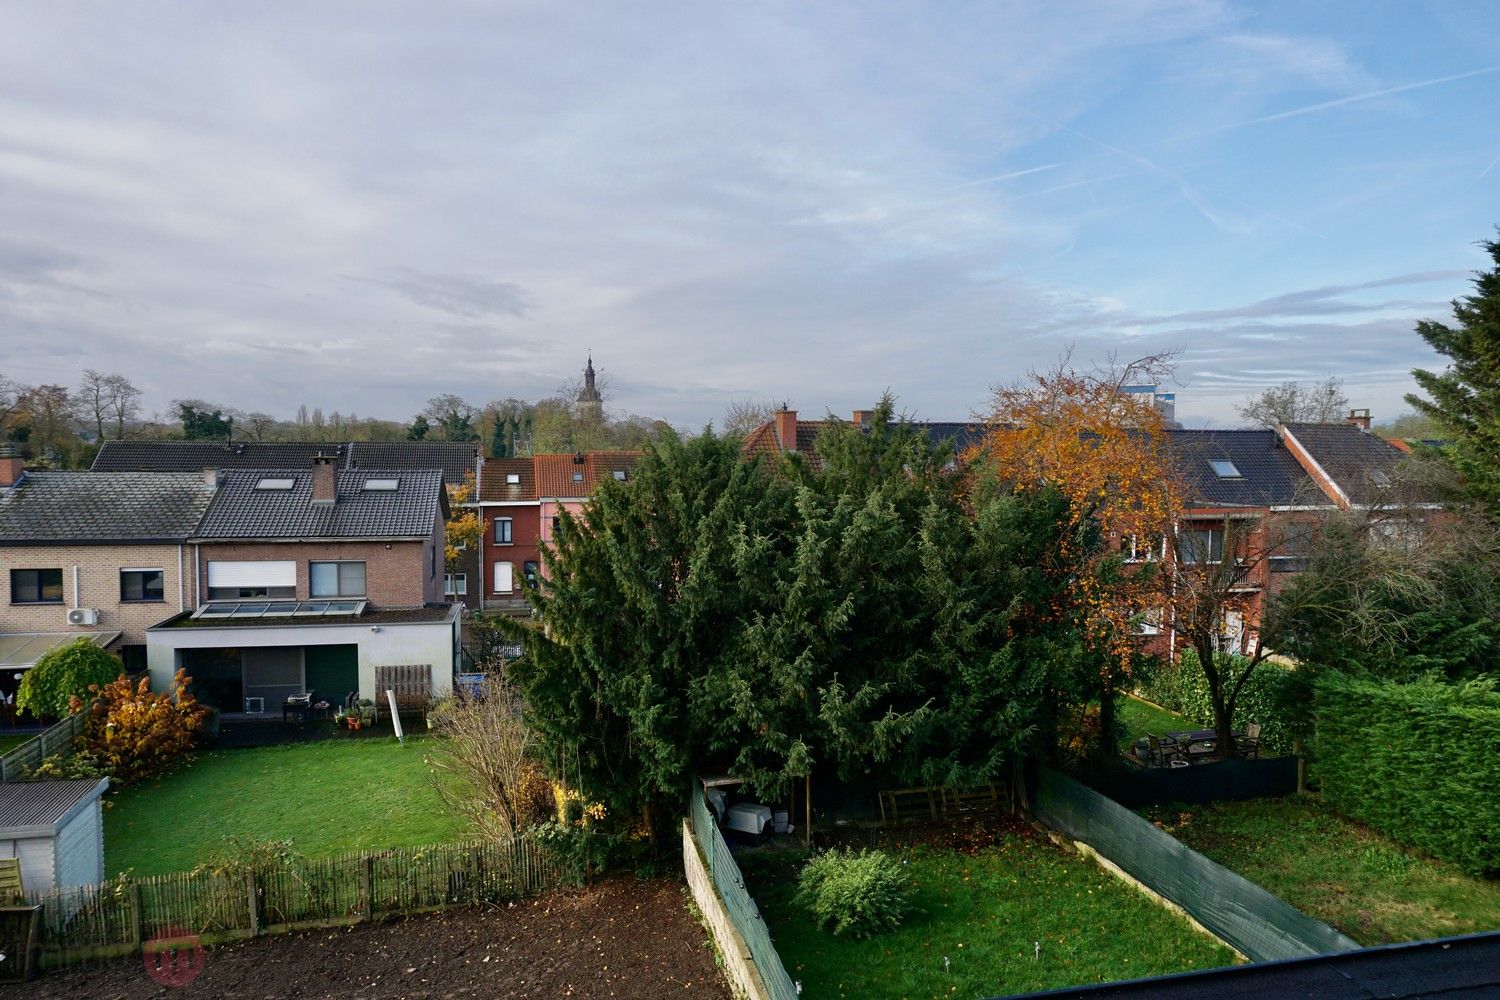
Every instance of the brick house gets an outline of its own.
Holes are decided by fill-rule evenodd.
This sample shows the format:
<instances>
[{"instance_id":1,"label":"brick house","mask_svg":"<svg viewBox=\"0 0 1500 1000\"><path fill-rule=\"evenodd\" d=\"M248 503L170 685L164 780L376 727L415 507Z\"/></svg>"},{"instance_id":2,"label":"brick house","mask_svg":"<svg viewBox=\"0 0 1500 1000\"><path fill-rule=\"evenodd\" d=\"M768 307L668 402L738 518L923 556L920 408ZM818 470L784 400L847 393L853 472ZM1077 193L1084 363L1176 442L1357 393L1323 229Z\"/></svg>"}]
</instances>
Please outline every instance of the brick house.
<instances>
[{"instance_id":1,"label":"brick house","mask_svg":"<svg viewBox=\"0 0 1500 1000\"><path fill-rule=\"evenodd\" d=\"M148 627L168 615L196 608L189 541L215 492L214 478L200 473L95 473L72 471L24 471L20 458L0 454L0 588L0 696L10 705L22 672L47 650L83 635L119 654L129 670L145 669Z\"/></svg>"},{"instance_id":2,"label":"brick house","mask_svg":"<svg viewBox=\"0 0 1500 1000\"><path fill-rule=\"evenodd\" d=\"M441 470L340 469L337 456L316 456L310 468L223 471L216 492L191 538L191 587L200 604L148 629L148 661L154 687L165 685L178 668L188 669L200 699L226 712L275 713L288 695L311 690L336 703L352 692L373 699L385 685L381 677L398 667L420 671L432 697L450 692L458 653L460 606L443 602L443 556L447 499Z\"/></svg>"},{"instance_id":3,"label":"brick house","mask_svg":"<svg viewBox=\"0 0 1500 1000\"><path fill-rule=\"evenodd\" d=\"M541 546L553 539L563 510L578 517L600 482L627 480L640 455L635 452L591 452L574 454L545 454L521 458L489 459L482 463L478 487L479 505L484 528L484 554L483 609L519 612L527 608L522 581L542 573Z\"/></svg>"}]
</instances>

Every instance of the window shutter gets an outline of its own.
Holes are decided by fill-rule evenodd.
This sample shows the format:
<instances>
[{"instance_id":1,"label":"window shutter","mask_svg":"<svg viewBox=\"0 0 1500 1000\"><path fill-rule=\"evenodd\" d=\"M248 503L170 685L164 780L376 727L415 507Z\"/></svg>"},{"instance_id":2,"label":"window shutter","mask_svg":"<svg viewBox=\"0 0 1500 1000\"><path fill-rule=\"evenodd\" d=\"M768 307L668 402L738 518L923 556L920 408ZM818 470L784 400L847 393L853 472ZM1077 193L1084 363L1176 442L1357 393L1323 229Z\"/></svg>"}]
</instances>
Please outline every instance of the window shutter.
<instances>
[{"instance_id":1,"label":"window shutter","mask_svg":"<svg viewBox=\"0 0 1500 1000\"><path fill-rule=\"evenodd\" d=\"M494 592L504 592L508 593L513 591L513 564L509 562L495 562L494 567Z\"/></svg>"}]
</instances>

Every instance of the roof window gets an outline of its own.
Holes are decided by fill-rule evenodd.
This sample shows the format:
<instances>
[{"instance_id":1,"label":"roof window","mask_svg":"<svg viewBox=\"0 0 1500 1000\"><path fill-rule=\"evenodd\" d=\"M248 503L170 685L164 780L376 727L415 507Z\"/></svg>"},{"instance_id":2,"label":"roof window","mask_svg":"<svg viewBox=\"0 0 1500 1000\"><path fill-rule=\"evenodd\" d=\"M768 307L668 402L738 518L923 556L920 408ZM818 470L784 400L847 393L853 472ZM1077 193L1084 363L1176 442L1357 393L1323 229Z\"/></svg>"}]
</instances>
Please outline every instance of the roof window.
<instances>
[{"instance_id":1,"label":"roof window","mask_svg":"<svg viewBox=\"0 0 1500 1000\"><path fill-rule=\"evenodd\" d=\"M507 473L505 477L505 481L507 485L519 485L521 481L521 475L518 473Z\"/></svg>"},{"instance_id":2,"label":"roof window","mask_svg":"<svg viewBox=\"0 0 1500 1000\"><path fill-rule=\"evenodd\" d=\"M1245 478L1232 461L1225 459L1211 459L1209 464L1215 474L1222 479L1240 479Z\"/></svg>"},{"instance_id":3,"label":"roof window","mask_svg":"<svg viewBox=\"0 0 1500 1000\"><path fill-rule=\"evenodd\" d=\"M399 484L399 480L395 478L372 478L366 480L363 486L364 491L393 491L397 490Z\"/></svg>"},{"instance_id":4,"label":"roof window","mask_svg":"<svg viewBox=\"0 0 1500 1000\"><path fill-rule=\"evenodd\" d=\"M614 480L619 481L625 481L627 477L626 470L619 469L612 472Z\"/></svg>"},{"instance_id":5,"label":"roof window","mask_svg":"<svg viewBox=\"0 0 1500 1000\"><path fill-rule=\"evenodd\" d=\"M583 482L584 477L582 472L576 471L572 473L572 482L577 483Z\"/></svg>"},{"instance_id":6,"label":"roof window","mask_svg":"<svg viewBox=\"0 0 1500 1000\"><path fill-rule=\"evenodd\" d=\"M291 490L296 482L293 478L275 478L267 477L259 480L256 485L256 490L282 491Z\"/></svg>"}]
</instances>

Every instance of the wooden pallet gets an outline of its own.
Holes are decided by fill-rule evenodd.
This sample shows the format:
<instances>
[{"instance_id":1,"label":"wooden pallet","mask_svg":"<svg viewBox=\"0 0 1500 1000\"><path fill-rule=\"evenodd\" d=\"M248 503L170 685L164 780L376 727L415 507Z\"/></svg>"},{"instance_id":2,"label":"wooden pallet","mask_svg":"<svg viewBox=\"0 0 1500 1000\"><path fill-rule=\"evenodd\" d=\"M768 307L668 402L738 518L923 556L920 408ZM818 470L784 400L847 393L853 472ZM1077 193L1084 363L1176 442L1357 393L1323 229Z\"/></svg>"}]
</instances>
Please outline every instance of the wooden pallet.
<instances>
[{"instance_id":1,"label":"wooden pallet","mask_svg":"<svg viewBox=\"0 0 1500 1000\"><path fill-rule=\"evenodd\" d=\"M996 786L991 784L972 788L960 788L945 786L934 786L880 790L879 795L882 822L891 823L917 819L935 819L982 812L997 813L1001 811L1001 796Z\"/></svg>"}]
</instances>

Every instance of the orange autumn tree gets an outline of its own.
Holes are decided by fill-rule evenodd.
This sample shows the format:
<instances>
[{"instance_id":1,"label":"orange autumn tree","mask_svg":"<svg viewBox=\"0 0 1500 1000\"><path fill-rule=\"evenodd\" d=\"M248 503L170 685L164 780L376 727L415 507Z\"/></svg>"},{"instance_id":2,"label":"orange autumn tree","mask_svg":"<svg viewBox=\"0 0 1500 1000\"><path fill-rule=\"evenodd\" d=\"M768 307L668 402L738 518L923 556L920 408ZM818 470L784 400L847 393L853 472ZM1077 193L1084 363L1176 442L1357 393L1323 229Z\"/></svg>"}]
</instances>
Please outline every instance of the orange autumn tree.
<instances>
[{"instance_id":1,"label":"orange autumn tree","mask_svg":"<svg viewBox=\"0 0 1500 1000\"><path fill-rule=\"evenodd\" d=\"M455 484L448 489L450 515L445 524L445 564L449 572L459 569L459 562L464 551L479 544L483 534L483 527L476 508L467 506L473 500L475 493L475 483L473 475L469 474L462 483Z\"/></svg>"},{"instance_id":2,"label":"orange autumn tree","mask_svg":"<svg viewBox=\"0 0 1500 1000\"><path fill-rule=\"evenodd\" d=\"M1156 565L1181 505L1181 492L1166 445L1163 418L1151 393L1125 391L1133 382L1159 382L1170 358L1157 356L1093 371L1075 369L1067 356L1051 371L1033 372L1019 382L994 390L984 440L968 454L976 475L991 475L1017 492L1051 490L1068 501L1060 544L1049 571L1067 580L1066 599L1052 607L1055 615L1077 619L1088 647L1100 657L1101 727L1106 734L1112 729L1114 692L1138 655L1136 632L1141 618L1160 607L1162 590ZM1138 556L1139 565L1126 564L1132 555Z\"/></svg>"}]
</instances>

